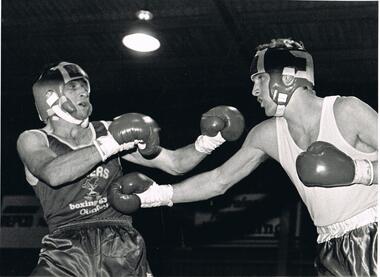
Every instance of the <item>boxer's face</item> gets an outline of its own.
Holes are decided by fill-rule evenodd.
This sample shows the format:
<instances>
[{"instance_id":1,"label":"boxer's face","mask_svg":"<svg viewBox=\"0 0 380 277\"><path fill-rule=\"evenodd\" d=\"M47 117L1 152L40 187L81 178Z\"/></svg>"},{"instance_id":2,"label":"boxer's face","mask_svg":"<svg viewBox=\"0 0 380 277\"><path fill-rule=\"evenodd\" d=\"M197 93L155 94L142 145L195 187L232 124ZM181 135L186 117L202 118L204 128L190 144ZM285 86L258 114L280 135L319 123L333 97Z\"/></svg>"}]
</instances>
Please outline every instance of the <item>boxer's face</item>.
<instances>
[{"instance_id":1,"label":"boxer's face","mask_svg":"<svg viewBox=\"0 0 380 277\"><path fill-rule=\"evenodd\" d=\"M87 83L83 80L79 79L71 81L64 85L63 89L63 93L74 105L77 110L72 114L76 118L81 119L85 119L91 115L92 110L92 106L89 100L89 89Z\"/></svg>"},{"instance_id":2,"label":"boxer's face","mask_svg":"<svg viewBox=\"0 0 380 277\"><path fill-rule=\"evenodd\" d=\"M267 73L260 73L258 74L252 78L253 83L254 83L252 91L252 95L257 97L257 101L259 102L261 107L265 109L265 114L268 116L272 116L274 115L276 110L276 106L275 102L271 99L270 95L269 88L270 75Z\"/></svg>"}]
</instances>

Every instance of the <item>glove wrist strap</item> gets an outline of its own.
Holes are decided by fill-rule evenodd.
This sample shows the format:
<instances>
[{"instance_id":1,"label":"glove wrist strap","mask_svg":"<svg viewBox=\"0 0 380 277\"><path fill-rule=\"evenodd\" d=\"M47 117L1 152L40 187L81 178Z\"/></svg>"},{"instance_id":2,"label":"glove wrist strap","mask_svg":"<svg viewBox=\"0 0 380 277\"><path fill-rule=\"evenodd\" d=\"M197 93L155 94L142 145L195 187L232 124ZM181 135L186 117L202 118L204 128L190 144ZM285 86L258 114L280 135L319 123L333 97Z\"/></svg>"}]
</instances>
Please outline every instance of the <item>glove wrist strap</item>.
<instances>
[{"instance_id":1,"label":"glove wrist strap","mask_svg":"<svg viewBox=\"0 0 380 277\"><path fill-rule=\"evenodd\" d=\"M221 145L226 141L222 136L220 132L218 132L218 134L216 136L212 137L205 135L200 135L197 139L195 143L195 149L199 152L207 154L211 154L211 152Z\"/></svg>"},{"instance_id":2,"label":"glove wrist strap","mask_svg":"<svg viewBox=\"0 0 380 277\"><path fill-rule=\"evenodd\" d=\"M354 179L352 183L362 184L366 185L370 185L373 183L374 175L374 171L373 166L371 161L364 159L366 160L356 160L354 161L355 167L355 174Z\"/></svg>"}]
</instances>

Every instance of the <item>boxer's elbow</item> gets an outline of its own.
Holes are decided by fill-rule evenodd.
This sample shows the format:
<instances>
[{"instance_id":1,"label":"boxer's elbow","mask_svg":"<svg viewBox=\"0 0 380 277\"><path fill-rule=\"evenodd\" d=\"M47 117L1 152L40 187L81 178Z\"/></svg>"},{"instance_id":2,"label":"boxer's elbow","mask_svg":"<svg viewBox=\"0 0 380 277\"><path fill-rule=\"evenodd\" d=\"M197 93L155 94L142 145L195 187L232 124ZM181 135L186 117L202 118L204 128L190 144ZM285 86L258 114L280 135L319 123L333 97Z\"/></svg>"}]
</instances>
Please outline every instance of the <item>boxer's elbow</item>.
<instances>
[{"instance_id":1,"label":"boxer's elbow","mask_svg":"<svg viewBox=\"0 0 380 277\"><path fill-rule=\"evenodd\" d=\"M177 176L182 175L189 171L189 170L184 162L184 158L175 154L175 151L164 149L161 153L159 157L160 157L155 165L155 167L159 168L165 172L172 175Z\"/></svg>"},{"instance_id":2,"label":"boxer's elbow","mask_svg":"<svg viewBox=\"0 0 380 277\"><path fill-rule=\"evenodd\" d=\"M170 174L173 175L177 176L186 174L188 172L195 167L196 164L191 164L187 161L184 159L171 159L166 165L166 169L165 171Z\"/></svg>"},{"instance_id":3,"label":"boxer's elbow","mask_svg":"<svg viewBox=\"0 0 380 277\"><path fill-rule=\"evenodd\" d=\"M230 183L228 179L218 167L217 169L213 170L212 174L213 176L209 179L211 183L210 186L212 193L210 193L214 196L217 196L225 194L226 191L230 188L232 184Z\"/></svg>"},{"instance_id":4,"label":"boxer's elbow","mask_svg":"<svg viewBox=\"0 0 380 277\"><path fill-rule=\"evenodd\" d=\"M183 160L179 160L173 161L172 165L170 169L172 173L172 175L183 175L185 174L195 167L195 165L194 164L190 164L182 159Z\"/></svg>"},{"instance_id":5,"label":"boxer's elbow","mask_svg":"<svg viewBox=\"0 0 380 277\"><path fill-rule=\"evenodd\" d=\"M48 172L42 172L40 175L40 179L47 184L52 187L56 187L62 184L61 180L60 180L59 176L56 175L58 174L52 174Z\"/></svg>"},{"instance_id":6,"label":"boxer's elbow","mask_svg":"<svg viewBox=\"0 0 380 277\"><path fill-rule=\"evenodd\" d=\"M173 175L183 175L187 173L193 169L203 160L205 156L204 155L200 155L198 151L196 155L192 152L186 151L171 151L170 154L170 168L173 173Z\"/></svg>"},{"instance_id":7,"label":"boxer's elbow","mask_svg":"<svg viewBox=\"0 0 380 277\"><path fill-rule=\"evenodd\" d=\"M47 184L52 187L56 187L64 184L68 182L69 181L65 181L65 180L61 174L62 174L62 171L53 170L47 166L42 170L41 169L40 174L38 174L39 178L40 179Z\"/></svg>"}]
</instances>

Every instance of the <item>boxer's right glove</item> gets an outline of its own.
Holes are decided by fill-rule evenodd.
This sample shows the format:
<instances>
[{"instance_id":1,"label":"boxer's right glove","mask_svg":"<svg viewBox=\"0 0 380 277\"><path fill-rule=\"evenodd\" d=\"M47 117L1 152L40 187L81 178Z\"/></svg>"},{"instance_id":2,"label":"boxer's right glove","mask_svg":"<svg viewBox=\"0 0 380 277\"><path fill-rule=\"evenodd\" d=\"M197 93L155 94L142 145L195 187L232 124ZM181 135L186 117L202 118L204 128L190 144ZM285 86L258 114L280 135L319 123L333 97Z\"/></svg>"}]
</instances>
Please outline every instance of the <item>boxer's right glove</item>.
<instances>
[{"instance_id":1,"label":"boxer's right glove","mask_svg":"<svg viewBox=\"0 0 380 277\"><path fill-rule=\"evenodd\" d=\"M145 158L154 158L160 153L161 149L159 145L159 128L156 122L151 117L137 113L128 113L115 118L108 128L108 135L100 137L93 142L96 147L104 162L109 157L121 151L131 149L138 145L138 150Z\"/></svg>"},{"instance_id":2,"label":"boxer's right glove","mask_svg":"<svg viewBox=\"0 0 380 277\"><path fill-rule=\"evenodd\" d=\"M236 140L240 137L244 130L245 123L244 118L240 112L236 108L229 106L218 106L211 109L207 112L203 114L200 122L201 134L197 139L195 143L195 147L197 151L202 153L209 154L218 147L226 141L232 141Z\"/></svg>"},{"instance_id":3,"label":"boxer's right glove","mask_svg":"<svg viewBox=\"0 0 380 277\"><path fill-rule=\"evenodd\" d=\"M372 163L368 160L354 160L331 144L323 141L316 141L310 145L306 151L301 153L297 158L296 163L296 167L298 175L301 181L307 186L331 187L342 186L353 184L359 184L370 185L373 181L374 175Z\"/></svg>"},{"instance_id":4,"label":"boxer's right glove","mask_svg":"<svg viewBox=\"0 0 380 277\"><path fill-rule=\"evenodd\" d=\"M130 214L136 211L141 207L145 208L150 207L154 207L166 205L171 206L173 205L172 201L173 189L171 185L158 185L150 178L140 173L135 172L124 175L111 184L108 190L108 200L111 206L117 210L125 214Z\"/></svg>"}]
</instances>

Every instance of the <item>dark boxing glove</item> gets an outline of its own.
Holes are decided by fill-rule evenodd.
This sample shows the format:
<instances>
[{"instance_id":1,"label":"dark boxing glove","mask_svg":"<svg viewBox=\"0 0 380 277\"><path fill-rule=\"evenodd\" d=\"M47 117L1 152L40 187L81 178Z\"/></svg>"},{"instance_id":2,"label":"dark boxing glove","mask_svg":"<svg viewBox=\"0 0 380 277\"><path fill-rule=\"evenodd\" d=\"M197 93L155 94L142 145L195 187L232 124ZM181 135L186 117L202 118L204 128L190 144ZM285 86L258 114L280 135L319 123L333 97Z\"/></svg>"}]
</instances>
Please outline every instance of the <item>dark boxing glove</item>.
<instances>
[{"instance_id":1,"label":"dark boxing glove","mask_svg":"<svg viewBox=\"0 0 380 277\"><path fill-rule=\"evenodd\" d=\"M136 211L140 208L141 204L140 198L134 193L140 193L146 190L153 184L153 180L142 174L134 172L125 175L119 178L109 186L108 191L108 200L111 206L117 210L125 214L130 214Z\"/></svg>"},{"instance_id":2,"label":"dark boxing glove","mask_svg":"<svg viewBox=\"0 0 380 277\"><path fill-rule=\"evenodd\" d=\"M234 141L238 139L242 134L244 130L245 124L244 118L240 112L236 108L229 106L218 106L211 109L207 112L203 114L200 123L201 133L202 135L198 137L195 146L197 151L208 154L218 147L227 140L228 141Z\"/></svg>"},{"instance_id":3,"label":"dark boxing glove","mask_svg":"<svg viewBox=\"0 0 380 277\"><path fill-rule=\"evenodd\" d=\"M108 200L111 206L117 210L125 214L130 214L136 211L141 207L153 207L165 205L172 206L173 204L171 200L173 193L172 186L166 185L158 186L153 180L141 173L134 172L125 175L119 178L113 183L110 186L108 190Z\"/></svg>"},{"instance_id":4,"label":"dark boxing glove","mask_svg":"<svg viewBox=\"0 0 380 277\"><path fill-rule=\"evenodd\" d=\"M109 127L109 131L111 134L119 144L134 141L138 143L138 151L146 158L154 158L159 155L161 150L160 146L159 131L160 129L156 122L150 117L142 114L136 113L129 113L116 117Z\"/></svg>"},{"instance_id":5,"label":"dark boxing glove","mask_svg":"<svg viewBox=\"0 0 380 277\"><path fill-rule=\"evenodd\" d=\"M316 141L310 145L306 151L301 153L297 158L296 163L297 174L302 182L307 186L331 187L342 186L353 184L361 184L370 185L373 181L374 176L373 167L371 162L367 160L354 160L331 144L323 141Z\"/></svg>"}]
</instances>

